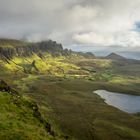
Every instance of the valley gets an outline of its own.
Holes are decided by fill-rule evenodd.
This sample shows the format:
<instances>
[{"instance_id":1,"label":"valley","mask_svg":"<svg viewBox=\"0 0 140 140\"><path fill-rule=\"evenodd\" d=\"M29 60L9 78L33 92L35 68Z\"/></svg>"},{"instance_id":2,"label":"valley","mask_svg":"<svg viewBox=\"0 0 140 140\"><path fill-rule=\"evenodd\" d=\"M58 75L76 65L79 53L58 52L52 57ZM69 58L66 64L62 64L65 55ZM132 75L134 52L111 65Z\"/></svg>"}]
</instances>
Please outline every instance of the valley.
<instances>
[{"instance_id":1,"label":"valley","mask_svg":"<svg viewBox=\"0 0 140 140\"><path fill-rule=\"evenodd\" d=\"M97 57L91 53L86 53L76 52L67 49L63 49L62 45L50 40L45 42L31 43L25 41L1 39L0 44L0 79L4 80L11 88L18 92L22 99L20 100L21 108L10 102L11 95L7 95L7 93L3 92L3 86L0 95L1 105L6 106L2 117L0 117L1 122L0 127L1 132L0 134L0 138L5 139L7 132L12 138L19 140L19 139L24 140L28 139L39 140L37 139L46 140L61 140L65 139L76 140L113 140L136 140L140 140L140 114L129 114L106 104L101 97L92 92L100 89L109 91L136 95L140 95L140 61L136 60L128 59L113 53L106 57ZM30 103L36 103L39 109L41 115L51 127L56 134L52 135L44 129L43 124L32 115L33 113L32 109L28 107L26 100ZM19 119L16 115L21 115L22 123ZM10 118L15 119L11 126ZM10 129L15 130L12 134L9 133ZM16 129L22 129L20 133ZM9 126L9 131L5 129ZM29 130L25 130L27 126ZM7 113L11 114L8 117Z\"/></svg>"}]
</instances>

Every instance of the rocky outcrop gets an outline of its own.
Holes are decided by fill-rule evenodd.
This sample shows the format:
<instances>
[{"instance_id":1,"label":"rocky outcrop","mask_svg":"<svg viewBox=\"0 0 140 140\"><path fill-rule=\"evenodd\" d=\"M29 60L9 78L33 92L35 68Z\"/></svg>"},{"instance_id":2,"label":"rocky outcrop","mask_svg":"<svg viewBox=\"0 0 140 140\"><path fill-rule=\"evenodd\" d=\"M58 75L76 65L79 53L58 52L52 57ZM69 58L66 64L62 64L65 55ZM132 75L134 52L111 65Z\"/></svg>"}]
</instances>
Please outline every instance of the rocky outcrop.
<instances>
[{"instance_id":1,"label":"rocky outcrop","mask_svg":"<svg viewBox=\"0 0 140 140\"><path fill-rule=\"evenodd\" d=\"M95 58L95 56L94 54L89 52L85 53L81 52L75 52L68 49L63 49L62 45L60 44L55 41L50 40L39 42L34 43L17 40L1 39L0 40L0 59L9 63L9 59L10 61L14 56L21 57L25 57L33 55L34 53L38 55L42 60L44 57L43 53L48 53L55 57L58 56L70 56L72 54L80 55L87 58Z\"/></svg>"},{"instance_id":2,"label":"rocky outcrop","mask_svg":"<svg viewBox=\"0 0 140 140\"><path fill-rule=\"evenodd\" d=\"M5 92L7 92L14 95L18 95L18 92L11 88L4 80L0 80L0 91Z\"/></svg>"},{"instance_id":3,"label":"rocky outcrop","mask_svg":"<svg viewBox=\"0 0 140 140\"><path fill-rule=\"evenodd\" d=\"M39 109L36 103L32 103L32 106L31 106L33 110L33 114L44 126L44 127L49 134L53 136L55 136L56 135L54 131L53 131L50 123L49 123L44 119L39 111Z\"/></svg>"},{"instance_id":4,"label":"rocky outcrop","mask_svg":"<svg viewBox=\"0 0 140 140\"><path fill-rule=\"evenodd\" d=\"M35 116L40 122L41 123L45 126L44 127L49 134L53 136L55 136L55 132L52 130L51 125L51 124L46 121L42 116L36 103L32 101L33 102L29 102L28 100L28 107L32 109L33 111L34 118ZM20 103L21 98L20 97L22 96L19 96L18 92L14 90L9 86L8 85L5 81L1 80L0 81L0 91L7 92L11 94L12 95L14 95L12 99L13 103L17 105L18 106L20 106L21 101Z\"/></svg>"},{"instance_id":5,"label":"rocky outcrop","mask_svg":"<svg viewBox=\"0 0 140 140\"><path fill-rule=\"evenodd\" d=\"M26 57L32 55L34 53L36 53L39 57L43 58L43 55L41 55L45 52L47 52L53 55L54 56L63 55L67 55L69 51L68 50L64 50L61 44L56 43L56 42L51 40L35 43L24 42L24 44L21 40L21 44L19 40L18 43L12 43L16 41L12 40L14 41L10 40L10 43L9 40L7 40L1 41L0 39L0 59L1 59L5 61L10 60L12 57L17 56ZM9 46L10 44L10 48Z\"/></svg>"}]
</instances>

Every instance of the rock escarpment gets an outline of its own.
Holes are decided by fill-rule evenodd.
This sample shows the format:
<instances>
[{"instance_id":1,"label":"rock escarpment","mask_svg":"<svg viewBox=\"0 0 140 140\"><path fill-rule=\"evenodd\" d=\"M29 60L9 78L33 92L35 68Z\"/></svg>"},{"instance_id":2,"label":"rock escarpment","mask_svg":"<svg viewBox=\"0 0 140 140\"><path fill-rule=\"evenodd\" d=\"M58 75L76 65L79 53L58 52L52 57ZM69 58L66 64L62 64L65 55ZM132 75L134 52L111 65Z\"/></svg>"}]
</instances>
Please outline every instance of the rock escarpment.
<instances>
[{"instance_id":1,"label":"rock escarpment","mask_svg":"<svg viewBox=\"0 0 140 140\"><path fill-rule=\"evenodd\" d=\"M51 40L39 42L35 43L19 41L16 42L15 40L0 40L0 59L5 60L5 61L8 60L12 59L14 56L21 57L19 56L24 57L30 56L34 53L35 53L40 57L42 58L43 56L42 54L45 52L47 52L53 55L53 56L66 55L70 53L70 50L64 49L63 49L62 45L57 43L57 42Z\"/></svg>"}]
</instances>

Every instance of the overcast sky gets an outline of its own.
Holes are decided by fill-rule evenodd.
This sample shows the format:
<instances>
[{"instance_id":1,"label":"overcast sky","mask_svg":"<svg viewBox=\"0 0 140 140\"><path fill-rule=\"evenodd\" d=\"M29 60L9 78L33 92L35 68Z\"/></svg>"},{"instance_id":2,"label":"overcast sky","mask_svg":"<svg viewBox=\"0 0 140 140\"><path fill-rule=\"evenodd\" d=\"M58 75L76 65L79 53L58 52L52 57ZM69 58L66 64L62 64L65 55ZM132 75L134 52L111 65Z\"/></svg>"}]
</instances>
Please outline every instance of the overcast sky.
<instances>
[{"instance_id":1,"label":"overcast sky","mask_svg":"<svg viewBox=\"0 0 140 140\"><path fill-rule=\"evenodd\" d=\"M99 51L114 51L133 51L140 52L140 0L0 0L0 37L6 38L6 37L10 38L27 39L31 41L36 41L48 39L52 39L62 43L64 47L74 48L74 50Z\"/></svg>"}]
</instances>

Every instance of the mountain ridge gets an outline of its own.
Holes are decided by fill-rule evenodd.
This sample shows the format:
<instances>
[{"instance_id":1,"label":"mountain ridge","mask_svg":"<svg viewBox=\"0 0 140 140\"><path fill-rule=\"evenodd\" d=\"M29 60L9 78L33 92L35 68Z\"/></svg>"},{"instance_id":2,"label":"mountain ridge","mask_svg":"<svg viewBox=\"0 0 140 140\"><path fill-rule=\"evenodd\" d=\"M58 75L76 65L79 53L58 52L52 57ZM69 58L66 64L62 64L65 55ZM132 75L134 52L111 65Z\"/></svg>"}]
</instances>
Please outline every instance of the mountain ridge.
<instances>
[{"instance_id":1,"label":"mountain ridge","mask_svg":"<svg viewBox=\"0 0 140 140\"><path fill-rule=\"evenodd\" d=\"M76 54L84 57L95 58L95 55L89 52L85 53L79 52L75 52L69 49L64 49L62 45L63 44L58 43L55 41L49 40L38 42L31 42L13 39L0 39L0 59L5 60L7 59L8 60L12 59L14 56L19 57L25 57L33 55L34 53L38 55L38 56L42 58L43 57L43 53L48 53L55 57L60 56L70 56L72 54Z\"/></svg>"},{"instance_id":2,"label":"mountain ridge","mask_svg":"<svg viewBox=\"0 0 140 140\"><path fill-rule=\"evenodd\" d=\"M128 59L116 53L113 52L111 53L104 58L110 59L117 60L123 60Z\"/></svg>"}]
</instances>

